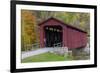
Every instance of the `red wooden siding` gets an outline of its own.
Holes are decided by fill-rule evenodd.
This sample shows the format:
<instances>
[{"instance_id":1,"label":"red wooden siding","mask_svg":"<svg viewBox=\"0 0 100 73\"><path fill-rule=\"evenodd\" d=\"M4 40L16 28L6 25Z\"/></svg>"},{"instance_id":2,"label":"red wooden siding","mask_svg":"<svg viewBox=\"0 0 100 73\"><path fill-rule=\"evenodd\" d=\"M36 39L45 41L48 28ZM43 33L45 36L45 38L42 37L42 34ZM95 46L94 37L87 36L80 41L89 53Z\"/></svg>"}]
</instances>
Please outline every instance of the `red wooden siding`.
<instances>
[{"instance_id":1,"label":"red wooden siding","mask_svg":"<svg viewBox=\"0 0 100 73\"><path fill-rule=\"evenodd\" d=\"M86 46L87 42L87 40L86 36L87 38L86 33L83 33L79 31L72 29L67 27L66 32L67 30L66 34L67 32L66 39L67 43L65 44L70 48L77 48Z\"/></svg>"}]
</instances>

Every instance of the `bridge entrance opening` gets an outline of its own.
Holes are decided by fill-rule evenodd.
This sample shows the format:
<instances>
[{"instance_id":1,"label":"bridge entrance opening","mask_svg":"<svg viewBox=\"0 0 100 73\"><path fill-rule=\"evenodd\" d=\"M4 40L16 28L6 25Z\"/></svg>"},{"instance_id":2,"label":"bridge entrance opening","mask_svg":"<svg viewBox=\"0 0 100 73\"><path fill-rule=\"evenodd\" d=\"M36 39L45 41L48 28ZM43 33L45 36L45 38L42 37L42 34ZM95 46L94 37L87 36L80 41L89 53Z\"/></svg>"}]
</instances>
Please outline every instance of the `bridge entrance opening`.
<instances>
[{"instance_id":1,"label":"bridge entrance opening","mask_svg":"<svg viewBox=\"0 0 100 73\"><path fill-rule=\"evenodd\" d=\"M62 47L62 27L60 26L47 26L44 28L45 32L45 36L44 40L45 44L45 47Z\"/></svg>"}]
</instances>

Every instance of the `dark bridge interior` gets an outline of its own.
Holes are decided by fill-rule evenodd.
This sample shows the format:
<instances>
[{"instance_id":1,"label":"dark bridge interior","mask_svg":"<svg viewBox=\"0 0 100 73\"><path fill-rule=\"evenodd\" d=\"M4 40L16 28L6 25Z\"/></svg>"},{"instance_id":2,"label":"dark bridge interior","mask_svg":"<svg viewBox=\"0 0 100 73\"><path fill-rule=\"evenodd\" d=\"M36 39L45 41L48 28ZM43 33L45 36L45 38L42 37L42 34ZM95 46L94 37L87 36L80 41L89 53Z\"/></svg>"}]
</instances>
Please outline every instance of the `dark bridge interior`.
<instances>
[{"instance_id":1,"label":"dark bridge interior","mask_svg":"<svg viewBox=\"0 0 100 73\"><path fill-rule=\"evenodd\" d=\"M45 36L44 40L45 44L45 47L55 47L53 46L57 47L61 47L62 45L62 27L58 26L47 26L44 28L45 32Z\"/></svg>"}]
</instances>

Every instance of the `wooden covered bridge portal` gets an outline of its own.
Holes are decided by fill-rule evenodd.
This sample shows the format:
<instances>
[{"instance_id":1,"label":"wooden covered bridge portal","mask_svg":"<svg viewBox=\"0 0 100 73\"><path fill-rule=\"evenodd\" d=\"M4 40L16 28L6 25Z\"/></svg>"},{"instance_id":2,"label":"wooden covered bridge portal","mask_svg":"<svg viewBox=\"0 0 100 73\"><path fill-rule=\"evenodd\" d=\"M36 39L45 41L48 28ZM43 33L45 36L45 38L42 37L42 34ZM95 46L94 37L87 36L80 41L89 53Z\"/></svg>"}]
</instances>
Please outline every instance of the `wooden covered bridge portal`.
<instances>
[{"instance_id":1,"label":"wooden covered bridge portal","mask_svg":"<svg viewBox=\"0 0 100 73\"><path fill-rule=\"evenodd\" d=\"M61 47L62 45L62 27L58 26L46 26L44 29L45 33L45 37L44 42L46 47L51 47L56 46Z\"/></svg>"}]
</instances>

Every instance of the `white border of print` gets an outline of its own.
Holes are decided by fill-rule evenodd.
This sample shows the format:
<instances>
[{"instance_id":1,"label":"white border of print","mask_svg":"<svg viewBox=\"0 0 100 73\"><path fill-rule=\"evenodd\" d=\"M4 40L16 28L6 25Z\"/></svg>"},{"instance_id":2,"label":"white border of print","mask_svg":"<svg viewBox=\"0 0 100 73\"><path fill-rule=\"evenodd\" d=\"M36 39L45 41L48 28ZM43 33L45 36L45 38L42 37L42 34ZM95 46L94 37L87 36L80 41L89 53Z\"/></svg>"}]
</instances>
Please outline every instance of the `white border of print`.
<instances>
[{"instance_id":1,"label":"white border of print","mask_svg":"<svg viewBox=\"0 0 100 73\"><path fill-rule=\"evenodd\" d=\"M42 6L28 5L16 5L16 69L32 68L49 67L62 66L68 66L79 65L94 64L94 44L93 46L94 42L94 9L77 8L63 7L58 7L46 6ZM75 12L79 12L90 13L90 59L88 60L81 60L77 61L79 60L73 61L67 61L53 62L40 62L26 63L21 63L21 36L20 38L21 34L21 9L31 10L35 10L50 11L60 11Z\"/></svg>"}]
</instances>

